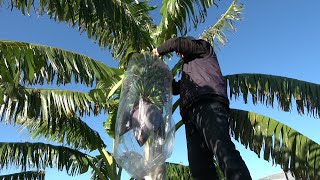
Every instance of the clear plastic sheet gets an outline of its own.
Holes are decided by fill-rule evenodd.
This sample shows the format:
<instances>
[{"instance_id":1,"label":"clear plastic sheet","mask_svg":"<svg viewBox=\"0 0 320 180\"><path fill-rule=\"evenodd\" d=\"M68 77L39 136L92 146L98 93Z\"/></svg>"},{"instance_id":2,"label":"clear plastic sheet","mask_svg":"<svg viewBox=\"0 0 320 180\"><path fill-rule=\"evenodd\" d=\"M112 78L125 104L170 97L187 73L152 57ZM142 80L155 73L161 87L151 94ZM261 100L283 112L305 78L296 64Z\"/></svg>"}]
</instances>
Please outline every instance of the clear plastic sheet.
<instances>
[{"instance_id":1,"label":"clear plastic sheet","mask_svg":"<svg viewBox=\"0 0 320 180\"><path fill-rule=\"evenodd\" d=\"M137 179L142 179L154 171L164 163L166 159L170 157L173 147L175 127L171 117L172 113L172 102L171 87L172 77L171 72L166 64L158 58L153 56L147 53L136 53L130 59L123 83L121 93L116 125L115 152L114 156L118 164L122 167L133 177Z\"/></svg>"}]
</instances>

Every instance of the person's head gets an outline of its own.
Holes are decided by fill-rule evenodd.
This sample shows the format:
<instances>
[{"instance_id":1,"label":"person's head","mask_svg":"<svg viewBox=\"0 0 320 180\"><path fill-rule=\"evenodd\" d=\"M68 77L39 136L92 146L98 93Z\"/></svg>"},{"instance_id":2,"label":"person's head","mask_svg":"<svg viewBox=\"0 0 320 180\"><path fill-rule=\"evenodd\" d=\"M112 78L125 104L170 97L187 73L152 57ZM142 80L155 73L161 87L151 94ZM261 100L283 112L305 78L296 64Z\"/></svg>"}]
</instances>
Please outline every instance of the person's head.
<instances>
[{"instance_id":1,"label":"person's head","mask_svg":"<svg viewBox=\"0 0 320 180\"><path fill-rule=\"evenodd\" d=\"M189 39L190 40L196 40L196 38L192 36L186 36L185 38Z\"/></svg>"}]
</instances>

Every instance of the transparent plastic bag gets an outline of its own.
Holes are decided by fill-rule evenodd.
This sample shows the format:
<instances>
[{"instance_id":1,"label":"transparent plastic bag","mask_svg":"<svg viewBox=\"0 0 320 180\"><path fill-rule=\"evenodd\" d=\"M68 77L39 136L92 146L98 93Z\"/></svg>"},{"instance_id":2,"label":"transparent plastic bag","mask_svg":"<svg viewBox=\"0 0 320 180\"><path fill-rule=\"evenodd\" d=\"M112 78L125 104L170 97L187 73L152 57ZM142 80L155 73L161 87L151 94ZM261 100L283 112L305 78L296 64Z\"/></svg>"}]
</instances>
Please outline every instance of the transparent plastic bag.
<instances>
[{"instance_id":1,"label":"transparent plastic bag","mask_svg":"<svg viewBox=\"0 0 320 180\"><path fill-rule=\"evenodd\" d=\"M137 179L142 179L147 176L164 163L167 158L169 158L172 152L174 137L175 127L171 117L172 113L172 102L171 87L172 77L171 72L166 64L158 58L150 55L150 53L136 53L130 59L123 83L117 117L116 125L115 148L115 158L118 164L122 167L133 177Z\"/></svg>"}]
</instances>

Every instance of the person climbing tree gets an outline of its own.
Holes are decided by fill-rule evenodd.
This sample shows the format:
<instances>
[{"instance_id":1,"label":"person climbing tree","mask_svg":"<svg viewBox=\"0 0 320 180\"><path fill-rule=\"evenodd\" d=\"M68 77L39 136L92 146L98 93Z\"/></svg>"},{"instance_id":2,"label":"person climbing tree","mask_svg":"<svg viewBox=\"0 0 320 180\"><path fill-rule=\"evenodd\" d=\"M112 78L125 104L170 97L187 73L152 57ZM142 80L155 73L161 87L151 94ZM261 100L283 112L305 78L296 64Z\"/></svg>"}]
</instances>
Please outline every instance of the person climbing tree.
<instances>
[{"instance_id":1,"label":"person climbing tree","mask_svg":"<svg viewBox=\"0 0 320 180\"><path fill-rule=\"evenodd\" d=\"M185 125L187 142L189 164L193 178L201 180L218 179L218 175L215 169L213 156L215 157L225 176L229 180L250 180L251 176L249 171L239 152L236 149L234 144L231 140L229 132L229 125L228 121L229 115L229 100L228 100L226 83L222 75L216 55L213 48L209 42L189 36L169 39L157 48L152 50L152 54L156 56L161 56L174 51L180 56L183 61L181 80L172 82L173 95L180 95L180 112Z\"/></svg>"}]
</instances>

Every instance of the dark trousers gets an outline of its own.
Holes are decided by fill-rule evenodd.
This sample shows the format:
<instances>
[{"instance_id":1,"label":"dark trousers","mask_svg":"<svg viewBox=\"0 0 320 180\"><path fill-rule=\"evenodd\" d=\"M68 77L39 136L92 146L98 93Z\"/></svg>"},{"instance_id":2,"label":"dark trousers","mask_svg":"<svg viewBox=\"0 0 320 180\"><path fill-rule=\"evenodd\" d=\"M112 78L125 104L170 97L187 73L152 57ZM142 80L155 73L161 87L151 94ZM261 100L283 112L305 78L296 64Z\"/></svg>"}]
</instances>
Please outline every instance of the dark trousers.
<instances>
[{"instance_id":1,"label":"dark trousers","mask_svg":"<svg viewBox=\"0 0 320 180\"><path fill-rule=\"evenodd\" d=\"M228 112L228 107L222 103L211 101L204 101L196 103L184 116L183 119L185 124L188 152L188 156L189 164L193 178L197 180L206 180L219 179L213 162L215 157L227 180L251 180L251 177L246 165L239 153L235 148L235 144L231 141L229 133Z\"/></svg>"}]
</instances>

